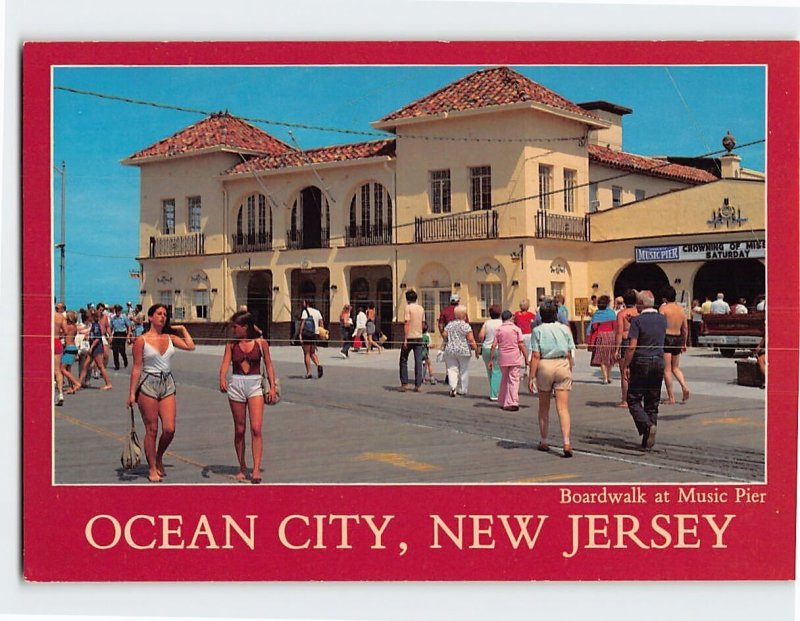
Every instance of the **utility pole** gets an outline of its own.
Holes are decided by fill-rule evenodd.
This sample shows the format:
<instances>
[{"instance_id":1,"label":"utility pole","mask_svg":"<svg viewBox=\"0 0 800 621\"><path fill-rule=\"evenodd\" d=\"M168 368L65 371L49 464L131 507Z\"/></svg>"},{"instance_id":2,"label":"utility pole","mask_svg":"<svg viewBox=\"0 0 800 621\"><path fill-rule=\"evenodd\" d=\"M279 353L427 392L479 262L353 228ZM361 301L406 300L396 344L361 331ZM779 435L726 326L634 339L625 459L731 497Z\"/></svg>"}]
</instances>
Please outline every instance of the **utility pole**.
<instances>
[{"instance_id":1,"label":"utility pole","mask_svg":"<svg viewBox=\"0 0 800 621\"><path fill-rule=\"evenodd\" d=\"M53 167L56 172L60 174L61 178L61 200L60 223L60 242L54 246L60 249L60 265L59 302L65 303L65 242L66 238L65 227L65 207L66 189L65 185L66 177L66 165L63 160L61 168Z\"/></svg>"}]
</instances>

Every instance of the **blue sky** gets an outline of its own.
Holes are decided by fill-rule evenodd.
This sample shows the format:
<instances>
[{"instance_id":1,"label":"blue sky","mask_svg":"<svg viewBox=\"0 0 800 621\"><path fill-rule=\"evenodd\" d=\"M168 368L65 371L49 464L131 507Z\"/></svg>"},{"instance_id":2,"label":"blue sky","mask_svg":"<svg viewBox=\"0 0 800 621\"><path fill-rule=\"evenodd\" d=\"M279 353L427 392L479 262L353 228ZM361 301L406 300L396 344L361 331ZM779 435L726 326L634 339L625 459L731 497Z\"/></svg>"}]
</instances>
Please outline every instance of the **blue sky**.
<instances>
[{"instance_id":1,"label":"blue sky","mask_svg":"<svg viewBox=\"0 0 800 621\"><path fill-rule=\"evenodd\" d=\"M66 302L73 309L91 302L123 303L138 300L139 281L129 277L129 270L137 270L139 187L139 169L119 164L123 158L202 119L203 115L128 103L56 90L53 95L53 122L54 166L67 162L66 201ZM83 67L54 69L54 85L210 112L226 109L237 116L360 131L374 131L369 123L473 71L480 67ZM720 149L722 136L730 129L739 144L765 139L765 69L758 67L557 67L514 66L518 71L574 102L605 100L634 109L624 120L624 150L638 154L696 156ZM303 148L373 139L361 135L292 128L297 143ZM765 171L765 145L737 148L745 167ZM54 174L54 241L60 238L60 175ZM293 145L287 126L253 123L278 138ZM54 252L55 287L58 292L58 251Z\"/></svg>"}]
</instances>

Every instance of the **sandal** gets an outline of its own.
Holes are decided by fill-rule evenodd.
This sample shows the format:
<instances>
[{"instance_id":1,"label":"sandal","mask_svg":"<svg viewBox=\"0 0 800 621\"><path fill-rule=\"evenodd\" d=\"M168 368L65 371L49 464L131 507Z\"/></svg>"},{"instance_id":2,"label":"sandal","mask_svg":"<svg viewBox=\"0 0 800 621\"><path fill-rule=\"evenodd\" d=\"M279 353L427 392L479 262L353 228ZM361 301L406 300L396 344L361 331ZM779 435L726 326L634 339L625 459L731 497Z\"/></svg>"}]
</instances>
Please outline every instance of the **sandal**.
<instances>
[{"instance_id":1,"label":"sandal","mask_svg":"<svg viewBox=\"0 0 800 621\"><path fill-rule=\"evenodd\" d=\"M563 456L566 458L571 458L573 455L571 444L564 444L563 449Z\"/></svg>"},{"instance_id":2,"label":"sandal","mask_svg":"<svg viewBox=\"0 0 800 621\"><path fill-rule=\"evenodd\" d=\"M549 446L546 442L542 441L540 441L537 447L537 450L545 452L549 452Z\"/></svg>"}]
</instances>

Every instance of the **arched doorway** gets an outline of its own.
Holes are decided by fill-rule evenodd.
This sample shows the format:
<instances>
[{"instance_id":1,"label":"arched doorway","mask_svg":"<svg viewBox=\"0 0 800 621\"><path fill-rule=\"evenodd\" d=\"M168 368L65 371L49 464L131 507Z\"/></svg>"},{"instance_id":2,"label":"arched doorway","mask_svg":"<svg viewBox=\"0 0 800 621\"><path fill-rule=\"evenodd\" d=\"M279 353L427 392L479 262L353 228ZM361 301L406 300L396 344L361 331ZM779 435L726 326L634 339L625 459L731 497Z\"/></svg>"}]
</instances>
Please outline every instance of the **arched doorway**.
<instances>
[{"instance_id":1,"label":"arched doorway","mask_svg":"<svg viewBox=\"0 0 800 621\"><path fill-rule=\"evenodd\" d=\"M751 305L757 295L765 293L765 267L758 259L735 259L729 260L709 261L702 265L695 276L693 284L693 297L702 301L706 295L715 300L716 293L723 293L726 301L732 304L742 297L746 299L747 305Z\"/></svg>"},{"instance_id":2,"label":"arched doorway","mask_svg":"<svg viewBox=\"0 0 800 621\"><path fill-rule=\"evenodd\" d=\"M662 268L656 264L652 263L632 263L621 271L614 284L614 297L620 296L628 289L645 290L649 290L655 294L657 300L659 300L661 292L666 287L670 285L669 280Z\"/></svg>"},{"instance_id":3,"label":"arched doorway","mask_svg":"<svg viewBox=\"0 0 800 621\"><path fill-rule=\"evenodd\" d=\"M260 328L265 338L270 338L272 315L272 277L270 272L255 272L250 277L247 286L247 309L255 318L256 325Z\"/></svg>"}]
</instances>

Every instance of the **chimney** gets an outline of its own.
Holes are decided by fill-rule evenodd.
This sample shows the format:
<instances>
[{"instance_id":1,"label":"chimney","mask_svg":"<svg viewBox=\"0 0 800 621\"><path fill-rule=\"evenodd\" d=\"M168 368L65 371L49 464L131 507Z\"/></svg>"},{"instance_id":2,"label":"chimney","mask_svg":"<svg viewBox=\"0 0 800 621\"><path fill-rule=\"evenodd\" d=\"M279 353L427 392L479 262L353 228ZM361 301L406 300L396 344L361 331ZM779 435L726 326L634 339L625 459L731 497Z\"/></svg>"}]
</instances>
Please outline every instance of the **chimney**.
<instances>
[{"instance_id":1,"label":"chimney","mask_svg":"<svg viewBox=\"0 0 800 621\"><path fill-rule=\"evenodd\" d=\"M597 129L589 131L589 143L607 147L617 151L621 151L623 143L622 118L624 115L632 113L632 109L605 101L594 101L577 104L582 108L587 111L595 114L602 119L612 124L609 129Z\"/></svg>"}]
</instances>

